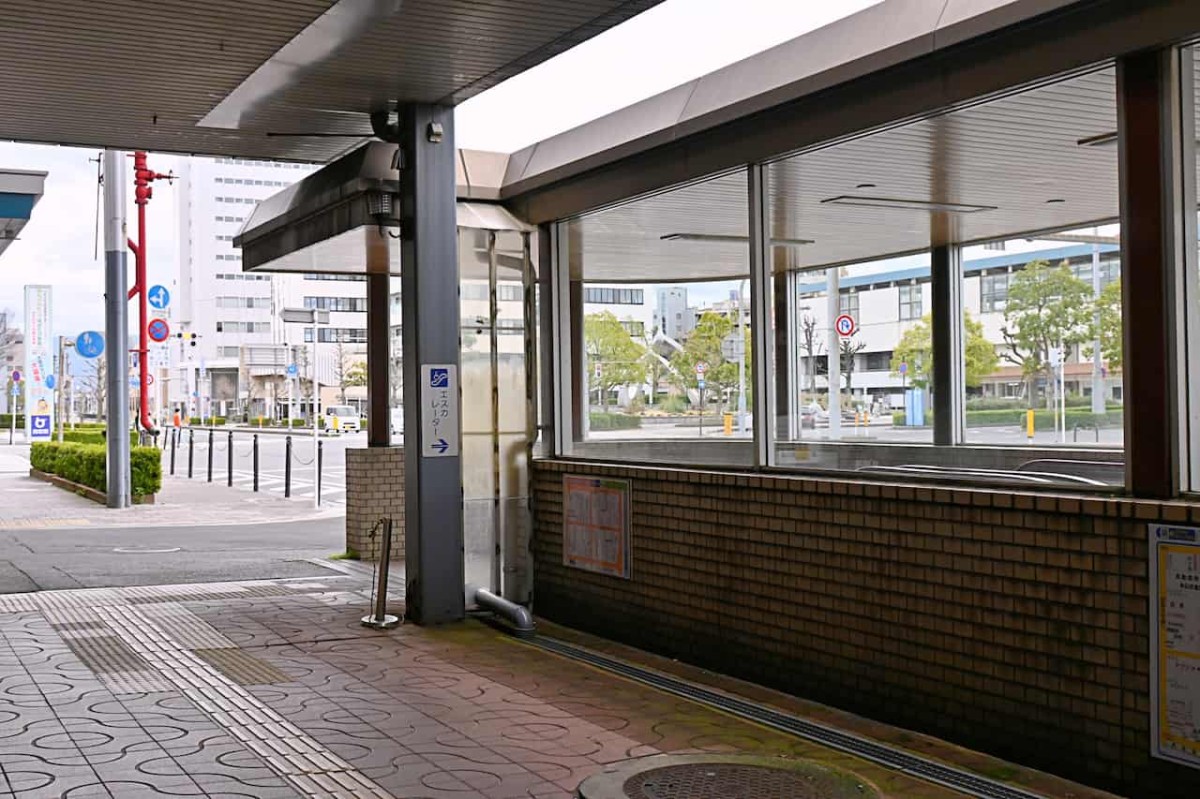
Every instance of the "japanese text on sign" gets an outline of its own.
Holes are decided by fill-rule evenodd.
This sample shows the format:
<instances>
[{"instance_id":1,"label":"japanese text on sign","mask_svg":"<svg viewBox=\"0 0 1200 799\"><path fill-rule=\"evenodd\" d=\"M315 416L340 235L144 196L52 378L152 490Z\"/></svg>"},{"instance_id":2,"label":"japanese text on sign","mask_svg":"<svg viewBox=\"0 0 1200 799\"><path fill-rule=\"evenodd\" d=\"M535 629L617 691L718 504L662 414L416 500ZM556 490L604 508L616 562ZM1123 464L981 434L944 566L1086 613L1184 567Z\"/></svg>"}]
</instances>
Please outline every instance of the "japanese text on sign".
<instances>
[{"instance_id":1,"label":"japanese text on sign","mask_svg":"<svg viewBox=\"0 0 1200 799\"><path fill-rule=\"evenodd\" d=\"M1151 680L1152 702L1152 753L1157 757L1200 768L1200 529L1161 525L1149 525L1153 599L1151 606L1153 641L1151 646L1152 664Z\"/></svg>"},{"instance_id":2,"label":"japanese text on sign","mask_svg":"<svg viewBox=\"0 0 1200 799\"><path fill-rule=\"evenodd\" d=\"M422 433L420 445L422 457L456 457L460 452L459 405L457 367L451 364L422 365L421 394L421 409Z\"/></svg>"},{"instance_id":3,"label":"japanese text on sign","mask_svg":"<svg viewBox=\"0 0 1200 799\"><path fill-rule=\"evenodd\" d=\"M603 479L564 475L563 486L564 528L563 533L563 565L628 579L630 576L630 482L626 480Z\"/></svg>"}]
</instances>

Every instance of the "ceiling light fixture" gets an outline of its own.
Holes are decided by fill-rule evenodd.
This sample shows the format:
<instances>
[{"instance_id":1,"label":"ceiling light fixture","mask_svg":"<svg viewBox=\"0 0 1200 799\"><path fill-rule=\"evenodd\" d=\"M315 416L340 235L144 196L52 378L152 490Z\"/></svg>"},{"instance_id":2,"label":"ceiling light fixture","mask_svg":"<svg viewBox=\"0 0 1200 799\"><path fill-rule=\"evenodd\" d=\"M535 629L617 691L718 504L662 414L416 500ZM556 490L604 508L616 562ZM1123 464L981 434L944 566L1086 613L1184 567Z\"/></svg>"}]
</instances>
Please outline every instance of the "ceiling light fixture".
<instances>
[{"instance_id":1,"label":"ceiling light fixture","mask_svg":"<svg viewBox=\"0 0 1200 799\"><path fill-rule=\"evenodd\" d=\"M1061 204L1066 202L1066 200L1062 198L1053 198L1046 200L1046 204Z\"/></svg>"},{"instance_id":2,"label":"ceiling light fixture","mask_svg":"<svg viewBox=\"0 0 1200 799\"><path fill-rule=\"evenodd\" d=\"M904 199L846 195L821 200L821 204L830 204L860 207L883 208L906 210L931 211L968 214L986 211L997 210L996 206L979 205Z\"/></svg>"},{"instance_id":3,"label":"ceiling light fixture","mask_svg":"<svg viewBox=\"0 0 1200 799\"><path fill-rule=\"evenodd\" d=\"M728 243L744 243L749 241L748 237L744 236L713 234L691 233L670 233L661 236L659 240L668 241L694 241ZM772 238L771 243L776 246L801 246L816 243L812 240L797 238Z\"/></svg>"},{"instance_id":4,"label":"ceiling light fixture","mask_svg":"<svg viewBox=\"0 0 1200 799\"><path fill-rule=\"evenodd\" d=\"M855 188L858 189L877 188L876 184L872 183L861 183L857 184Z\"/></svg>"}]
</instances>

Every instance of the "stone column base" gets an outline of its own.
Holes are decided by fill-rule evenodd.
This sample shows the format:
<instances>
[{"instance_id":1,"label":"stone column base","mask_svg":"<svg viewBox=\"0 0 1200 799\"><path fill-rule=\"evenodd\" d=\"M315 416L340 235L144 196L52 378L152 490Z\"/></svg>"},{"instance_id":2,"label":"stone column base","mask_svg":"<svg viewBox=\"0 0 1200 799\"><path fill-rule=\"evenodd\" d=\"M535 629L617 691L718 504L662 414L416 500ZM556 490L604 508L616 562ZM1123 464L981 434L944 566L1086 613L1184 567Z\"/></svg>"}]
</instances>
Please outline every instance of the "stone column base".
<instances>
[{"instance_id":1,"label":"stone column base","mask_svg":"<svg viewBox=\"0 0 1200 799\"><path fill-rule=\"evenodd\" d=\"M380 519L390 517L393 521L391 560L403 560L405 548L405 482L404 451L402 447L346 448L346 550L358 553L361 560L374 562L379 558L382 535L382 525L374 538L369 537L372 529Z\"/></svg>"}]
</instances>

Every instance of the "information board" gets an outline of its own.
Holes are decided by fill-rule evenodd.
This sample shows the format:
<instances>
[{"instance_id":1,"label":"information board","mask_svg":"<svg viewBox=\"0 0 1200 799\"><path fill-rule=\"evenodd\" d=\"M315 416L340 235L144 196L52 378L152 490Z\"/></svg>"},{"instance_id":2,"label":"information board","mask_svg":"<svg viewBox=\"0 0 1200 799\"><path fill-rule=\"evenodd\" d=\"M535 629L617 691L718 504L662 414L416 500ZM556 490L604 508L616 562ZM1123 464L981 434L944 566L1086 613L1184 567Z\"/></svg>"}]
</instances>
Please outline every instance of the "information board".
<instances>
[{"instance_id":1,"label":"information board","mask_svg":"<svg viewBox=\"0 0 1200 799\"><path fill-rule=\"evenodd\" d=\"M568 566L626 579L630 579L630 565L631 489L629 480L563 475L564 526L563 531L563 563Z\"/></svg>"},{"instance_id":2,"label":"information board","mask_svg":"<svg viewBox=\"0 0 1200 799\"><path fill-rule=\"evenodd\" d=\"M1149 528L1152 601L1150 605L1152 634L1151 661L1152 755L1200 769L1200 529L1153 524Z\"/></svg>"},{"instance_id":3,"label":"information board","mask_svg":"<svg viewBox=\"0 0 1200 799\"><path fill-rule=\"evenodd\" d=\"M54 425L54 398L51 382L46 381L54 372L51 332L51 287L44 285L27 285L24 292L25 306L25 327L24 336L25 358L25 392L26 438L30 441L45 441L50 439Z\"/></svg>"}]
</instances>

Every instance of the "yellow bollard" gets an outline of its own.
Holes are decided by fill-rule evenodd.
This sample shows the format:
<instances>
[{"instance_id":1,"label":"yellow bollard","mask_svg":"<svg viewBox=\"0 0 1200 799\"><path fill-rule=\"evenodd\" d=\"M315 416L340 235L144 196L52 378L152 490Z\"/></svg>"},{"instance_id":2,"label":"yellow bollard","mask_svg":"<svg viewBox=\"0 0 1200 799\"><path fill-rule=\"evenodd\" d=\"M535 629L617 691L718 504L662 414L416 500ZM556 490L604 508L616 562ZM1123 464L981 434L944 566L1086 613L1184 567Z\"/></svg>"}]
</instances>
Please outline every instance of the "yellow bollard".
<instances>
[{"instance_id":1,"label":"yellow bollard","mask_svg":"<svg viewBox=\"0 0 1200 799\"><path fill-rule=\"evenodd\" d=\"M1026 418L1027 438L1031 443L1033 439L1035 430L1035 413L1033 409L1027 410Z\"/></svg>"},{"instance_id":2,"label":"yellow bollard","mask_svg":"<svg viewBox=\"0 0 1200 799\"><path fill-rule=\"evenodd\" d=\"M723 414L724 434L730 437L733 433L733 414L729 413Z\"/></svg>"}]
</instances>

